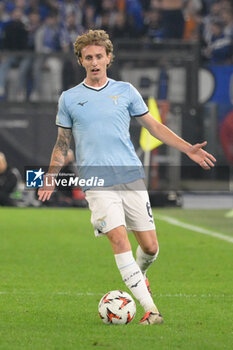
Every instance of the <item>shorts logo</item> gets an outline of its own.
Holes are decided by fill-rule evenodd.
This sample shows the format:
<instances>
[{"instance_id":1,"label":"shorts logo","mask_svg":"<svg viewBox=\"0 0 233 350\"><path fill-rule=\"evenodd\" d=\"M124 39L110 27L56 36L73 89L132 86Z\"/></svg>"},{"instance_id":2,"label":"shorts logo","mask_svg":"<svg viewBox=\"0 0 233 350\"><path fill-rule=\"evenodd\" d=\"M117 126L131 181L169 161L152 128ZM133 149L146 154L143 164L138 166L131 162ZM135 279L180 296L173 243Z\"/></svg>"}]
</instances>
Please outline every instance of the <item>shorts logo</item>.
<instances>
[{"instance_id":1,"label":"shorts logo","mask_svg":"<svg viewBox=\"0 0 233 350\"><path fill-rule=\"evenodd\" d=\"M44 183L43 179L44 171L43 172L41 167L40 169L36 171L37 170L27 170L26 173L26 187L31 188L43 187Z\"/></svg>"},{"instance_id":2,"label":"shorts logo","mask_svg":"<svg viewBox=\"0 0 233 350\"><path fill-rule=\"evenodd\" d=\"M106 228L106 221L102 219L100 219L96 221L95 225L96 229L100 232L98 233L102 233L102 230L105 226Z\"/></svg>"},{"instance_id":3,"label":"shorts logo","mask_svg":"<svg viewBox=\"0 0 233 350\"><path fill-rule=\"evenodd\" d=\"M153 218L151 207L149 202L146 202L147 214L148 212L149 217Z\"/></svg>"},{"instance_id":4,"label":"shorts logo","mask_svg":"<svg viewBox=\"0 0 233 350\"><path fill-rule=\"evenodd\" d=\"M104 221L102 221L101 224L102 227L105 227L106 226L106 222Z\"/></svg>"}]
</instances>

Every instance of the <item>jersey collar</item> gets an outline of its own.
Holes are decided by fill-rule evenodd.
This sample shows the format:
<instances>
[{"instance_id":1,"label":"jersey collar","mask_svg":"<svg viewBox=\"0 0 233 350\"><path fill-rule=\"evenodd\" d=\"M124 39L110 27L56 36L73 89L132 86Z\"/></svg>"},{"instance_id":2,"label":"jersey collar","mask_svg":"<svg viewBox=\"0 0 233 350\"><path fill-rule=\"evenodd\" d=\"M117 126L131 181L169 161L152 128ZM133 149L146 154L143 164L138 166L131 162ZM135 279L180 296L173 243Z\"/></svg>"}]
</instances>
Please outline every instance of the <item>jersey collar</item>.
<instances>
[{"instance_id":1,"label":"jersey collar","mask_svg":"<svg viewBox=\"0 0 233 350\"><path fill-rule=\"evenodd\" d=\"M83 86L85 86L85 87L98 92L99 91L103 90L109 83L109 79L107 79L107 82L103 85L99 87L94 87L86 84L84 80L83 82Z\"/></svg>"}]
</instances>

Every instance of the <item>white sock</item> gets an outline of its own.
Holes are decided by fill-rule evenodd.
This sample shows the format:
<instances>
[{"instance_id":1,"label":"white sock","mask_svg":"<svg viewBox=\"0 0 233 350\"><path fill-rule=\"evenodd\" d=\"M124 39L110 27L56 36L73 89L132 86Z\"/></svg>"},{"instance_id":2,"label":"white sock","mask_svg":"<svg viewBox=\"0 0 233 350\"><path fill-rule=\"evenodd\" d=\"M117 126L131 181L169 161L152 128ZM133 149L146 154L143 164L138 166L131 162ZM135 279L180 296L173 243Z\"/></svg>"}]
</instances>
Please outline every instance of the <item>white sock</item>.
<instances>
[{"instance_id":1,"label":"white sock","mask_svg":"<svg viewBox=\"0 0 233 350\"><path fill-rule=\"evenodd\" d=\"M158 312L157 307L156 307L150 294L148 291L143 275L140 269L133 256L132 251L130 251L123 253L115 255L116 263L119 269L122 276L123 280L132 293L139 302L146 312L151 311Z\"/></svg>"},{"instance_id":2,"label":"white sock","mask_svg":"<svg viewBox=\"0 0 233 350\"><path fill-rule=\"evenodd\" d=\"M144 276L145 279L146 277L146 272L153 262L157 259L159 252L159 247L155 255L151 255L144 253L144 252L140 246L140 244L137 248L136 253L136 261L142 272Z\"/></svg>"}]
</instances>

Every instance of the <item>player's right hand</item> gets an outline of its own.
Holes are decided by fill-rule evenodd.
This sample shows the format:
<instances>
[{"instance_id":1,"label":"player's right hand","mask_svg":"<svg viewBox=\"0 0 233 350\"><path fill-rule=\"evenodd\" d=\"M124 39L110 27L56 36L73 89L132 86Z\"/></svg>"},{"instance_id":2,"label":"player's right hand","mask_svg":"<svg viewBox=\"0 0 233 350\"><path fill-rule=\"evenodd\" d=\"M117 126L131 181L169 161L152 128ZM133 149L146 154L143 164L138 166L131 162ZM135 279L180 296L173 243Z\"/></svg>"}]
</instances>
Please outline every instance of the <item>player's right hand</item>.
<instances>
[{"instance_id":1,"label":"player's right hand","mask_svg":"<svg viewBox=\"0 0 233 350\"><path fill-rule=\"evenodd\" d=\"M51 196L54 191L55 187L55 180L54 182L55 176L52 174L46 174L44 177L44 186L40 188L39 187L38 194L38 199L43 202L50 199Z\"/></svg>"},{"instance_id":2,"label":"player's right hand","mask_svg":"<svg viewBox=\"0 0 233 350\"><path fill-rule=\"evenodd\" d=\"M208 170L215 166L216 159L215 158L213 155L203 150L203 147L205 147L207 143L207 141L204 142L200 144L191 145L189 150L186 153L190 159L191 159L198 164L205 170Z\"/></svg>"}]
</instances>

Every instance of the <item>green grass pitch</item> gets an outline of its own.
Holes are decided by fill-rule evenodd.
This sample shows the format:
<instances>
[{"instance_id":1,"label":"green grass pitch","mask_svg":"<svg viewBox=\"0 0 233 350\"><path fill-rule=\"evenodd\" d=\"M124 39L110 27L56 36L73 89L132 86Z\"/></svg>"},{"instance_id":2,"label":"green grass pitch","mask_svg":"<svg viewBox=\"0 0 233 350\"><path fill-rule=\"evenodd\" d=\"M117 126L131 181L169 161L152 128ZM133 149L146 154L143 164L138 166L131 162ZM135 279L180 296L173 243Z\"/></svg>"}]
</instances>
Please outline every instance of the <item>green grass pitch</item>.
<instances>
[{"instance_id":1,"label":"green grass pitch","mask_svg":"<svg viewBox=\"0 0 233 350\"><path fill-rule=\"evenodd\" d=\"M90 221L90 212L85 209L19 209L1 208L0 213L0 350L59 350L120 349L199 350L232 349L233 339L232 285L233 277L232 259L233 243L198 233L170 224L158 219L156 223L160 245L160 256L148 272L154 298L165 320L164 325L142 326L137 323L143 315L143 309L137 303L137 312L135 320L130 325L116 326L104 325L98 316L97 309L98 303L103 294L110 290L118 289L127 290L118 272L108 240L104 238L95 239ZM205 210L157 209L154 214L169 216L190 224L200 226L233 237L233 217L226 218L224 210ZM135 252L136 242L131 233L130 238Z\"/></svg>"}]
</instances>

